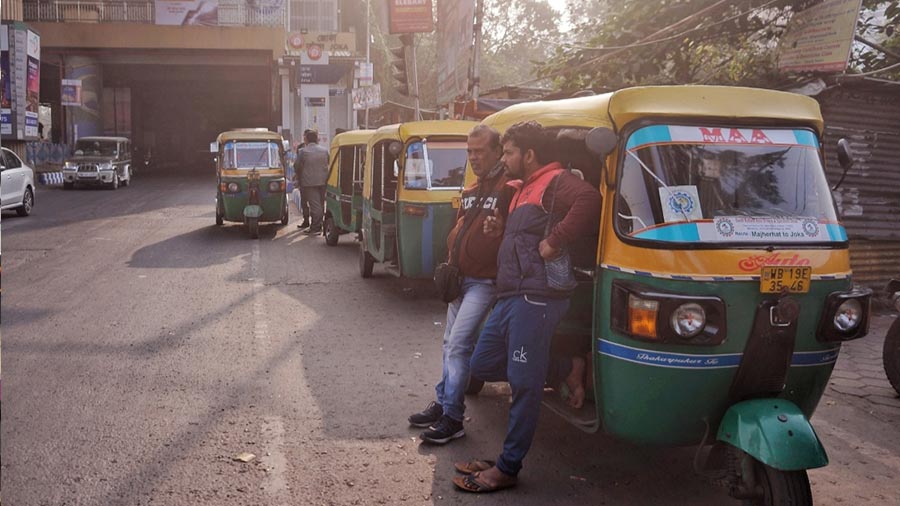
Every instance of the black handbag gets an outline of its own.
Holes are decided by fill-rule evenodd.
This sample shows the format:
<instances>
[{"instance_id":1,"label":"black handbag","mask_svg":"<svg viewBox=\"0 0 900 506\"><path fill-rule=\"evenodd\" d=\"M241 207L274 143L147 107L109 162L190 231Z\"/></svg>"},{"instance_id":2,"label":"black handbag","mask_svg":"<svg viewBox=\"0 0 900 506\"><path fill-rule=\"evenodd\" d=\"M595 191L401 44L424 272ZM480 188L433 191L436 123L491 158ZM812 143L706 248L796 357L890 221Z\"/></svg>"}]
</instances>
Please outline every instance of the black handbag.
<instances>
[{"instance_id":1,"label":"black handbag","mask_svg":"<svg viewBox=\"0 0 900 506\"><path fill-rule=\"evenodd\" d=\"M557 257L549 260L545 259L544 262L547 284L551 290L566 292L574 290L578 283L575 277L570 254L568 250L563 249ZM544 239L548 238L553 218L553 210L555 202L556 190L560 176L555 177L554 184L554 192L552 197L548 220L544 232Z\"/></svg>"},{"instance_id":2,"label":"black handbag","mask_svg":"<svg viewBox=\"0 0 900 506\"><path fill-rule=\"evenodd\" d=\"M487 196L479 196L479 198L473 207L467 211L463 219L463 224L454 241L453 247L450 252L448 261L440 263L435 269L434 274L434 282L437 295L443 302L448 303L453 302L462 294L463 275L457 264L458 260L458 250L462 239L467 229L481 208Z\"/></svg>"}]
</instances>

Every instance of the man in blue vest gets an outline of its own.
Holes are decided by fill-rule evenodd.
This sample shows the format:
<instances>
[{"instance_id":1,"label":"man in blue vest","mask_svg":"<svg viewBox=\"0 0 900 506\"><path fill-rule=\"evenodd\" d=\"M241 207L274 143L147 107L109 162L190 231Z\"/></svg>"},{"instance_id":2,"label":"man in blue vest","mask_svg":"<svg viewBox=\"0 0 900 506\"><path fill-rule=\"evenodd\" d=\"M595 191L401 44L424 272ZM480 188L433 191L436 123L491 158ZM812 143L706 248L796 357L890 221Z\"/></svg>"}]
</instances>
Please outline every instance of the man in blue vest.
<instances>
[{"instance_id":1,"label":"man in blue vest","mask_svg":"<svg viewBox=\"0 0 900 506\"><path fill-rule=\"evenodd\" d=\"M556 258L581 238L596 235L599 224L601 201L598 190L563 168L554 158L554 135L535 121L527 121L510 126L502 140L503 156L509 177L523 180L512 199L504 228L499 216L484 223L485 234L497 234L502 229L503 237L498 256L497 301L479 337L471 362L471 376L487 381L508 381L512 391L512 402L503 450L496 463L480 460L456 464L456 468L466 475L452 479L457 488L471 492L488 492L514 486L524 458L530 448L537 425L543 391L550 360L550 345L556 326L567 311L572 292L556 290L548 285L544 261Z\"/></svg>"}]
</instances>

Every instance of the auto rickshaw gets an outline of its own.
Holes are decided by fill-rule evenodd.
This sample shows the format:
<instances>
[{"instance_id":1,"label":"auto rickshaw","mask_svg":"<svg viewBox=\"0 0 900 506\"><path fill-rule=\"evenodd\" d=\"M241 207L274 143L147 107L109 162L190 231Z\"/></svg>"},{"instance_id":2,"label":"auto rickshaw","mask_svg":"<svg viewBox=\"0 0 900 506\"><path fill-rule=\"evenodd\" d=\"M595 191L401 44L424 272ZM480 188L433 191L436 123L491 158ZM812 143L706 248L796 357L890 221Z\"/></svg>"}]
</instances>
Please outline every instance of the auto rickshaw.
<instances>
[{"instance_id":1,"label":"auto rickshaw","mask_svg":"<svg viewBox=\"0 0 900 506\"><path fill-rule=\"evenodd\" d=\"M886 375L890 383L897 393L900 394L900 318L897 318L890 327L885 337L883 348L883 363ZM886 291L896 311L900 312L900 279L892 279L888 284Z\"/></svg>"},{"instance_id":2,"label":"auto rickshaw","mask_svg":"<svg viewBox=\"0 0 900 506\"><path fill-rule=\"evenodd\" d=\"M467 161L466 142L468 134L477 122L453 120L421 121L384 126L376 130L368 142L363 187L363 199L359 270L362 277L370 277L375 262L388 263L388 272L401 277L431 279L435 266L447 258L446 240L459 208L459 199L463 185Z\"/></svg>"},{"instance_id":3,"label":"auto rickshaw","mask_svg":"<svg viewBox=\"0 0 900 506\"><path fill-rule=\"evenodd\" d=\"M269 131L264 128L251 128L222 132L211 146L211 151L216 152L217 182L216 209L216 224L221 225L226 221L245 223L251 238L258 238L260 222L280 222L282 226L288 224L289 214L284 165L284 142L280 134Z\"/></svg>"},{"instance_id":4,"label":"auto rickshaw","mask_svg":"<svg viewBox=\"0 0 900 506\"><path fill-rule=\"evenodd\" d=\"M330 247L338 244L340 234L348 233L359 233L362 220L362 200L363 176L367 143L375 130L353 130L337 134L332 141L329 155L330 165L325 201L324 232L326 242Z\"/></svg>"},{"instance_id":5,"label":"auto rickshaw","mask_svg":"<svg viewBox=\"0 0 900 506\"><path fill-rule=\"evenodd\" d=\"M580 281L569 311L554 336L554 349L571 340L588 350L592 395L581 409L572 409L556 395L547 396L544 404L586 432L601 431L636 443L697 446L697 467L728 487L732 495L753 504L812 504L807 470L827 465L827 455L809 420L825 390L843 341L863 337L868 331L870 290L855 288L851 281L847 234L838 219L823 167L823 120L816 100L790 93L747 88L704 86L636 87L596 96L514 105L483 120L502 132L517 121L534 120L558 132L557 140L583 139L581 149L558 149L560 160L598 187L604 199L598 235L577 246L592 248L589 265L574 269ZM838 147L844 167L850 151Z\"/></svg>"}]
</instances>

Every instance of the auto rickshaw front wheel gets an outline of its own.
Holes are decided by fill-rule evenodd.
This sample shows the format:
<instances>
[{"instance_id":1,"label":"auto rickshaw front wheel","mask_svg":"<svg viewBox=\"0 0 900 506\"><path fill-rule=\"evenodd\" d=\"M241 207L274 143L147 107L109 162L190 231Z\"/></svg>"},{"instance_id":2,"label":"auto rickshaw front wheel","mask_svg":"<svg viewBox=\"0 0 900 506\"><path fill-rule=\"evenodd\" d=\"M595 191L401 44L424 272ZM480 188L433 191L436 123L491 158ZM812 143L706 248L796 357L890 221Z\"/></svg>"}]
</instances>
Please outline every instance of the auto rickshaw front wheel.
<instances>
[{"instance_id":1,"label":"auto rickshaw front wheel","mask_svg":"<svg viewBox=\"0 0 900 506\"><path fill-rule=\"evenodd\" d=\"M259 218L247 218L247 226L249 234L252 239L259 239Z\"/></svg>"},{"instance_id":2,"label":"auto rickshaw front wheel","mask_svg":"<svg viewBox=\"0 0 900 506\"><path fill-rule=\"evenodd\" d=\"M364 246L361 242L360 246L358 264L360 275L364 278L369 278L372 274L375 261L374 257L366 251Z\"/></svg>"},{"instance_id":3,"label":"auto rickshaw front wheel","mask_svg":"<svg viewBox=\"0 0 900 506\"><path fill-rule=\"evenodd\" d=\"M339 231L335 225L333 217L329 215L325 217L324 222L324 232L326 244L330 246L337 246L339 239Z\"/></svg>"},{"instance_id":4,"label":"auto rickshaw front wheel","mask_svg":"<svg viewBox=\"0 0 900 506\"><path fill-rule=\"evenodd\" d=\"M761 462L740 451L743 463L738 468L746 470L739 479L737 490L732 489L732 495L737 498L742 499L744 506L812 506L813 502L807 471L805 470L785 471L776 469Z\"/></svg>"},{"instance_id":5,"label":"auto rickshaw front wheel","mask_svg":"<svg viewBox=\"0 0 900 506\"><path fill-rule=\"evenodd\" d=\"M281 225L285 226L288 225L289 221L289 207L286 198L285 201L283 205L281 221Z\"/></svg>"},{"instance_id":6,"label":"auto rickshaw front wheel","mask_svg":"<svg viewBox=\"0 0 900 506\"><path fill-rule=\"evenodd\" d=\"M894 389L900 394L900 319L897 319L890 328L885 338L883 353L883 363L887 378Z\"/></svg>"}]
</instances>

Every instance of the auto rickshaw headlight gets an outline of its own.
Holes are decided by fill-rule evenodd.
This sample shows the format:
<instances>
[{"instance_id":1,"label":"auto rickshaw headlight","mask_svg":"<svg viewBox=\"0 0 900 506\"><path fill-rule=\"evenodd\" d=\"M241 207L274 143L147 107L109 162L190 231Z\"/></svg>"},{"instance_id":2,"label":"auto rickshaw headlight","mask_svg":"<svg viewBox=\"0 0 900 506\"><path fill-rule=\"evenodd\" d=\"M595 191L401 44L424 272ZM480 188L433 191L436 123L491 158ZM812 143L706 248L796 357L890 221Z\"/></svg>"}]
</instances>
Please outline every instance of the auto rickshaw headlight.
<instances>
[{"instance_id":1,"label":"auto rickshaw headlight","mask_svg":"<svg viewBox=\"0 0 900 506\"><path fill-rule=\"evenodd\" d=\"M639 298L633 294L628 297L628 314L629 328L630 332L636 335L653 339L657 338L657 333L656 324L659 305L658 301Z\"/></svg>"},{"instance_id":2,"label":"auto rickshaw headlight","mask_svg":"<svg viewBox=\"0 0 900 506\"><path fill-rule=\"evenodd\" d=\"M227 191L230 193L235 193L239 192L240 188L238 184L235 182L229 182L227 186Z\"/></svg>"},{"instance_id":3,"label":"auto rickshaw headlight","mask_svg":"<svg viewBox=\"0 0 900 506\"><path fill-rule=\"evenodd\" d=\"M858 327L862 320L862 306L858 299L848 299L841 303L836 312L833 321L835 328L842 332L850 332Z\"/></svg>"},{"instance_id":4,"label":"auto rickshaw headlight","mask_svg":"<svg viewBox=\"0 0 900 506\"><path fill-rule=\"evenodd\" d=\"M687 338L691 338L696 336L701 333L705 326L706 322L706 315L703 307L695 303L686 303L677 307L672 314L670 321L673 329L680 337Z\"/></svg>"},{"instance_id":5,"label":"auto rickshaw headlight","mask_svg":"<svg viewBox=\"0 0 900 506\"><path fill-rule=\"evenodd\" d=\"M270 181L268 184L268 191L271 193L277 193L283 191L283 190L282 186L283 182L279 180L275 180L277 181Z\"/></svg>"}]
</instances>

